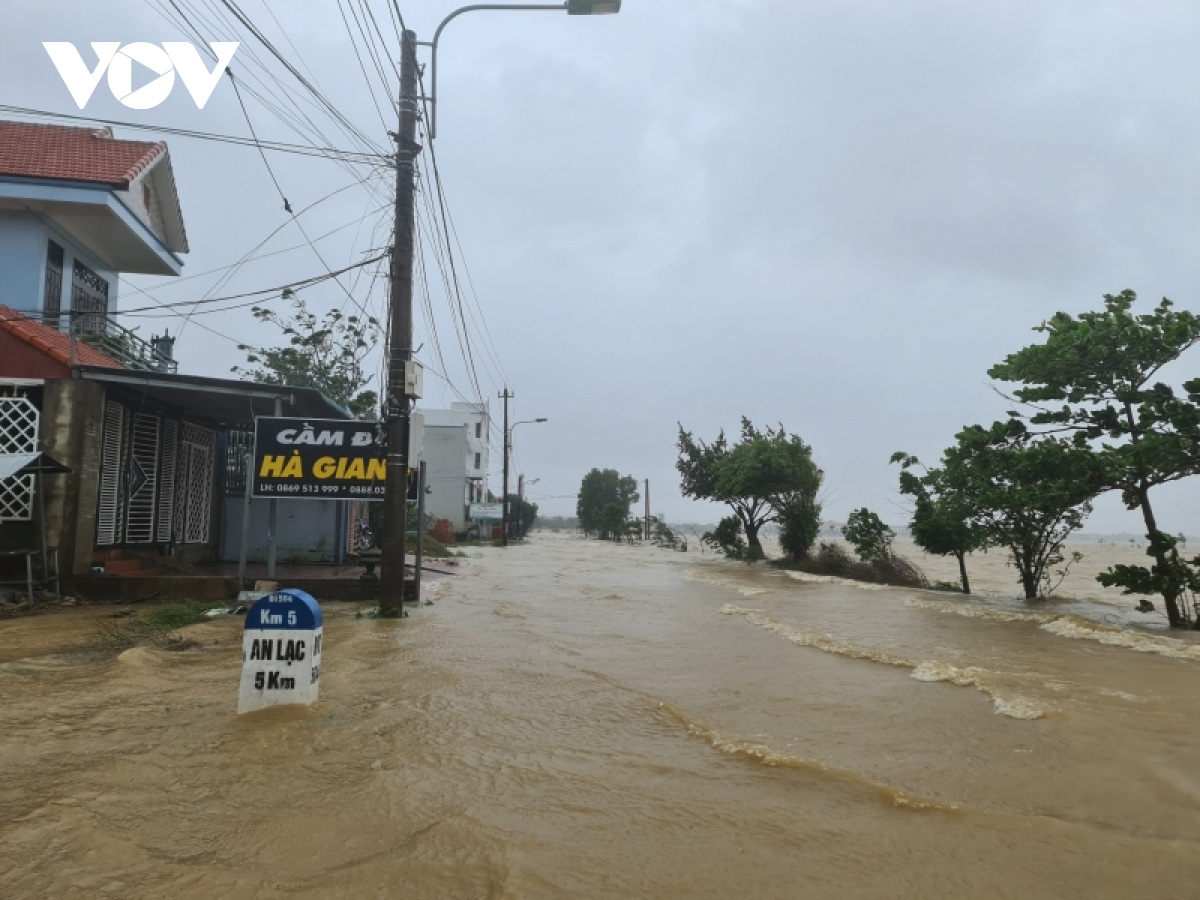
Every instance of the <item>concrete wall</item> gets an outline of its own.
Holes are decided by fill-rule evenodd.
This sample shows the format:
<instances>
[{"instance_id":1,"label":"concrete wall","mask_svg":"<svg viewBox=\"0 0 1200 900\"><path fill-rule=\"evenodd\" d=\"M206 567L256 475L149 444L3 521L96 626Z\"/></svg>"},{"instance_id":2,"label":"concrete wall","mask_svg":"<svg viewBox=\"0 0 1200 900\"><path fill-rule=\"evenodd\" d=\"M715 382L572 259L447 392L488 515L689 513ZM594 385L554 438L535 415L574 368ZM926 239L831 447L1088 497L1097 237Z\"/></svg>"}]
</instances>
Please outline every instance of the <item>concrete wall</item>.
<instances>
[{"instance_id":1,"label":"concrete wall","mask_svg":"<svg viewBox=\"0 0 1200 900\"><path fill-rule=\"evenodd\" d=\"M485 499L487 473L489 462L489 431L490 425L488 407L487 403L480 405L452 402L450 410L438 409L421 409L426 425L437 427L466 425L468 437L468 452L465 458L467 477L479 480L481 486L481 498ZM475 466L475 456L479 456L480 464Z\"/></svg>"},{"instance_id":2,"label":"concrete wall","mask_svg":"<svg viewBox=\"0 0 1200 900\"><path fill-rule=\"evenodd\" d=\"M427 464L426 479L428 491L425 500L426 512L435 518L449 520L452 530L459 532L464 531L467 523L467 454L471 452L467 426L430 426L427 419L424 435L424 458Z\"/></svg>"},{"instance_id":3,"label":"concrete wall","mask_svg":"<svg viewBox=\"0 0 1200 900\"><path fill-rule=\"evenodd\" d=\"M102 427L105 393L103 386L95 382L76 379L57 379L44 382L41 427L41 450L71 469L70 475L45 476L47 545L59 547L60 564L65 575L90 572L96 530Z\"/></svg>"},{"instance_id":4,"label":"concrete wall","mask_svg":"<svg viewBox=\"0 0 1200 900\"><path fill-rule=\"evenodd\" d=\"M277 553L277 562L338 563L344 561L348 512L345 507L348 501L295 499L280 499L279 503ZM242 531L243 497L227 496L223 498L220 560L235 563L239 559ZM252 498L248 560L263 563L267 558L268 539L268 511L270 500Z\"/></svg>"},{"instance_id":5,"label":"concrete wall","mask_svg":"<svg viewBox=\"0 0 1200 900\"><path fill-rule=\"evenodd\" d=\"M72 274L76 258L107 281L109 286L109 311L117 310L119 276L50 221L37 213L0 209L0 303L21 311L41 312L43 308L48 241L53 240L65 249L60 310L65 311L71 308L71 290Z\"/></svg>"}]
</instances>

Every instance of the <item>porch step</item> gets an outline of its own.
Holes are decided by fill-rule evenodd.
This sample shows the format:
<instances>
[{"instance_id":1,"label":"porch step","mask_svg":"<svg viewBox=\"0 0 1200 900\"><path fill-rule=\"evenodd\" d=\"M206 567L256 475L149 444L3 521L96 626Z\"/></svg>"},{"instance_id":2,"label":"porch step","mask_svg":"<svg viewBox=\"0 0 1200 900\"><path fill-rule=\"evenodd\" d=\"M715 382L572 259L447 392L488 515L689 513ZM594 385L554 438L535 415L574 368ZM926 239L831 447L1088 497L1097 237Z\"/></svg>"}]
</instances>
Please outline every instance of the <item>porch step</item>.
<instances>
[{"instance_id":1,"label":"porch step","mask_svg":"<svg viewBox=\"0 0 1200 900\"><path fill-rule=\"evenodd\" d=\"M126 574L143 570L143 560L139 559L125 559L118 558L105 560L102 564L106 574Z\"/></svg>"},{"instance_id":2,"label":"porch step","mask_svg":"<svg viewBox=\"0 0 1200 900\"><path fill-rule=\"evenodd\" d=\"M135 550L121 549L95 550L92 559L93 566L103 566L105 574L124 577L149 576L159 576L163 574L162 567L178 568L176 556L154 556Z\"/></svg>"}]
</instances>

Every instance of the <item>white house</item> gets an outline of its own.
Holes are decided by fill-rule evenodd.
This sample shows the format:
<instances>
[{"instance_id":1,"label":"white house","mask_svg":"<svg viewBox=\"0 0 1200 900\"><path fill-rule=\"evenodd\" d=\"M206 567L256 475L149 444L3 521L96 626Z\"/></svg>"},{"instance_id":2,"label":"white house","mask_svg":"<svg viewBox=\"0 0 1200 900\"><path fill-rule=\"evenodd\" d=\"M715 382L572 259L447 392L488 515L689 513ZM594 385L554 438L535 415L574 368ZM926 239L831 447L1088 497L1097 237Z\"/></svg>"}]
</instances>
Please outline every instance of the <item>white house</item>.
<instances>
[{"instance_id":1,"label":"white house","mask_svg":"<svg viewBox=\"0 0 1200 900\"><path fill-rule=\"evenodd\" d=\"M438 519L447 519L455 532L465 531L468 524L468 508L470 504L487 501L487 475L489 460L489 442L490 414L488 404L452 403L450 409L421 409L424 416L424 459L427 465L426 477L427 481L426 512Z\"/></svg>"}]
</instances>

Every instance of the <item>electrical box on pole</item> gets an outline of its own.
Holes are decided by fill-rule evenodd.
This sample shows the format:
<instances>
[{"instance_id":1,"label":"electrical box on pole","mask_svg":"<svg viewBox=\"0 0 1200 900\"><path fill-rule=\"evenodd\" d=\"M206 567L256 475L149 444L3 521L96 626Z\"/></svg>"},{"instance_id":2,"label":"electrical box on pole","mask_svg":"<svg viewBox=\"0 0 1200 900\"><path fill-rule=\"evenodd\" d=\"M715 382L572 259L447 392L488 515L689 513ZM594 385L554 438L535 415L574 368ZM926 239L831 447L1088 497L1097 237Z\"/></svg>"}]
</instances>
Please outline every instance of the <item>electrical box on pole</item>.
<instances>
[{"instance_id":1,"label":"electrical box on pole","mask_svg":"<svg viewBox=\"0 0 1200 900\"><path fill-rule=\"evenodd\" d=\"M406 360L404 367L404 391L406 396L411 399L421 399L423 395L424 368L420 363L412 360Z\"/></svg>"}]
</instances>

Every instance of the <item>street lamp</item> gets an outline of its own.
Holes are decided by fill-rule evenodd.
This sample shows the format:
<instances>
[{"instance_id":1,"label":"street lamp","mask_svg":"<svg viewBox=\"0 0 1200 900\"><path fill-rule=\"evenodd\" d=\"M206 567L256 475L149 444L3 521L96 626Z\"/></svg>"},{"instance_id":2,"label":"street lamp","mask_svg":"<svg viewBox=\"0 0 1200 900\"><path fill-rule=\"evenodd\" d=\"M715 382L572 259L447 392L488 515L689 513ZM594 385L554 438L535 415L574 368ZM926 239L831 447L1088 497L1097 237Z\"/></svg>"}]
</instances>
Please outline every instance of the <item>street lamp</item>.
<instances>
[{"instance_id":1,"label":"street lamp","mask_svg":"<svg viewBox=\"0 0 1200 900\"><path fill-rule=\"evenodd\" d=\"M622 0L567 0L558 4L475 4L462 7L449 14L439 25L431 42L416 42L431 49L431 91L426 100L432 107L429 118L429 136L431 140L437 137L437 57L440 35L448 23L460 15L472 11L565 11L569 15L607 15L619 13Z\"/></svg>"},{"instance_id":2,"label":"street lamp","mask_svg":"<svg viewBox=\"0 0 1200 900\"><path fill-rule=\"evenodd\" d=\"M417 142L418 104L423 100L434 105L429 118L429 139L436 137L436 60L441 31L457 16L472 10L560 10L572 15L601 15L619 12L621 0L566 0L558 5L528 4L475 4L455 10L440 23L432 42L433 80L432 96L426 99L420 87L416 33L406 29L401 34L400 82L397 131L391 134L396 144L394 237L391 256L388 325L388 367L385 397L388 476L385 483L380 610L385 617L402 616L405 552L406 488L410 462L408 449L411 426L411 402L420 398L413 351L413 286L416 237L416 159L422 148Z\"/></svg>"},{"instance_id":3,"label":"street lamp","mask_svg":"<svg viewBox=\"0 0 1200 900\"><path fill-rule=\"evenodd\" d=\"M511 447L511 437L513 430L520 425L525 424L543 423L547 422L548 418L537 418L532 420L525 420L514 423L505 430L503 470L502 546L507 547L509 543L509 495L508 486L509 466Z\"/></svg>"}]
</instances>

